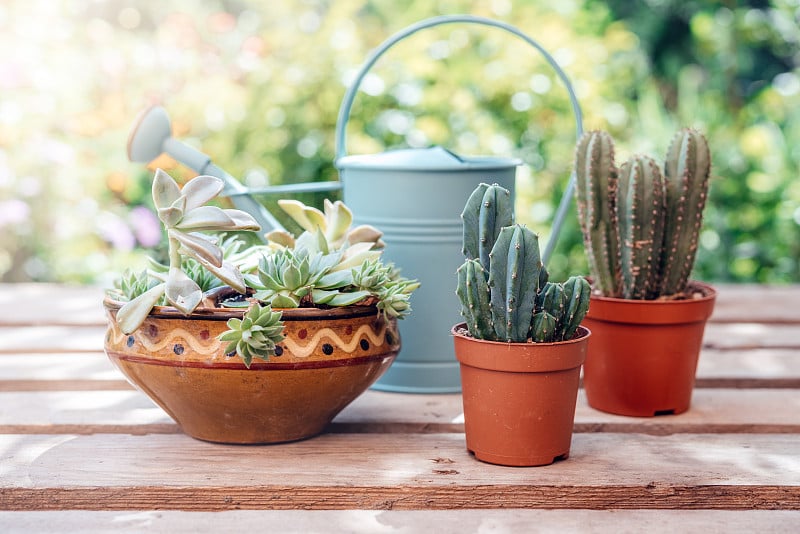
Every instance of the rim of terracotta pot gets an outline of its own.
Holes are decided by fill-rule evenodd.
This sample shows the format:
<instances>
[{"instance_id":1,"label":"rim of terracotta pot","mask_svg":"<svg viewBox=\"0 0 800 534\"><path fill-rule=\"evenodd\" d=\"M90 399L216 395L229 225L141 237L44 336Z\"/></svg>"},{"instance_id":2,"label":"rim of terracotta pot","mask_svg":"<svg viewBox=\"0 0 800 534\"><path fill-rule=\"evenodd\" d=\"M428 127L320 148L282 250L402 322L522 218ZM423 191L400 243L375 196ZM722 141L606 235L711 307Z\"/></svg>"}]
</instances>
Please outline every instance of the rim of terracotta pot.
<instances>
[{"instance_id":1,"label":"rim of terracotta pot","mask_svg":"<svg viewBox=\"0 0 800 534\"><path fill-rule=\"evenodd\" d=\"M586 326L579 326L576 336L569 340L549 343L491 341L479 339L468 335L466 325L463 321L453 326L451 331L456 343L456 357L462 364L485 369L514 372L541 372L571 369L582 365L586 356L586 343L592 334ZM459 345L466 349L470 346L479 348L471 350L459 350Z\"/></svg>"},{"instance_id":2,"label":"rim of terracotta pot","mask_svg":"<svg viewBox=\"0 0 800 534\"><path fill-rule=\"evenodd\" d=\"M587 315L588 319L608 322L642 324L677 324L701 322L707 321L712 314L717 293L714 287L706 283L698 281L690 281L688 287L698 290L703 295L697 298L678 300L641 300L610 297L592 294L590 298L590 305Z\"/></svg>"},{"instance_id":3,"label":"rim of terracotta pot","mask_svg":"<svg viewBox=\"0 0 800 534\"><path fill-rule=\"evenodd\" d=\"M377 306L352 305L343 307L319 308L273 308L274 311L282 311L282 321L296 321L320 319L341 319L353 317L358 317L377 314ZM232 318L242 318L247 309L241 308L199 308L187 316L173 306L154 306L149 316L158 318L192 320L226 321ZM117 312L125 303L118 301L107 295L102 302L105 308Z\"/></svg>"}]
</instances>

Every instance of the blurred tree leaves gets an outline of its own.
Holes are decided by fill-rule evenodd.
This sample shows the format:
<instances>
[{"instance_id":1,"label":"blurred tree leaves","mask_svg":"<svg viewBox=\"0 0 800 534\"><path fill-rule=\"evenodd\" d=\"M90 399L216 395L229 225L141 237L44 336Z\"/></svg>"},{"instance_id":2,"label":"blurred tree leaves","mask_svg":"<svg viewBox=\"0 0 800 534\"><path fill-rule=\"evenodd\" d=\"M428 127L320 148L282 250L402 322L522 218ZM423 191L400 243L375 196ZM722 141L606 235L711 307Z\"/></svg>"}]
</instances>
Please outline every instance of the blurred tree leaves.
<instances>
[{"instance_id":1,"label":"blurred tree leaves","mask_svg":"<svg viewBox=\"0 0 800 534\"><path fill-rule=\"evenodd\" d=\"M583 110L585 128L607 128L619 142L619 157L643 151L662 158L670 135L681 125L695 126L708 135L714 161L711 195L695 275L709 281L800 282L800 186L797 179L800 156L800 33L798 0L745 1L701 0L562 0L550 3L503 0L440 0L435 2L379 0L190 0L133 4L120 0L86 3L57 0L44 4L10 0L0 7L0 80L5 100L0 105L0 205L0 278L92 282L142 257L137 227L148 201L151 171L125 161L125 138L137 112L153 102L167 107L176 136L210 154L216 163L251 186L336 179L334 136L338 108L347 86L371 49L400 29L429 16L465 12L507 21L541 42L556 58L574 84ZM347 153L370 153L397 147L439 144L460 153L518 156L527 164L518 170L518 218L546 238L570 171L576 129L567 94L552 70L528 45L497 29L455 24L418 33L394 47L374 67L357 96L347 128ZM555 277L586 272L585 258L573 211L549 266ZM154 162L182 180L192 175L165 156ZM320 195L302 198L306 202L321 203ZM30 213L29 225L14 222Z\"/></svg>"}]
</instances>

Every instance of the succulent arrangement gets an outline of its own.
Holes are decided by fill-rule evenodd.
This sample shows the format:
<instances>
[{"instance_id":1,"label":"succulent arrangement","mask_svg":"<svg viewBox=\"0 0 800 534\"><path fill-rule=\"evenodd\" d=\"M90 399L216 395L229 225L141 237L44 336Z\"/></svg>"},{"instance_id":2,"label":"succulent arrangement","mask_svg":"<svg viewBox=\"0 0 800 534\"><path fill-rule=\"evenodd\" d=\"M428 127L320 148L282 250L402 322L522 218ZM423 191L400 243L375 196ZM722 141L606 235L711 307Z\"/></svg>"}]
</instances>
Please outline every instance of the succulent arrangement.
<instances>
[{"instance_id":1,"label":"succulent arrangement","mask_svg":"<svg viewBox=\"0 0 800 534\"><path fill-rule=\"evenodd\" d=\"M628 299L643 299L672 298L685 292L695 258L709 182L711 160L707 141L703 135L692 129L681 129L672 139L662 168L649 156L635 155L619 167L615 165L613 140L608 133L601 131L587 132L577 143L575 163L577 182L576 192L579 217L595 289L604 296Z\"/></svg>"},{"instance_id":2,"label":"succulent arrangement","mask_svg":"<svg viewBox=\"0 0 800 534\"><path fill-rule=\"evenodd\" d=\"M537 235L523 225L513 224L513 210L509 191L497 185L482 184L470 195L463 212L463 252L467 261L457 270L458 279L457 294L460 300L467 328L471 336L479 339L512 342L552 342L572 339L588 309L590 289L588 282L583 277L572 277L564 283L548 282L549 275L541 260Z\"/></svg>"},{"instance_id":3,"label":"succulent arrangement","mask_svg":"<svg viewBox=\"0 0 800 534\"><path fill-rule=\"evenodd\" d=\"M124 302L115 317L123 334L135 331L156 305L171 305L187 316L199 308L216 307L248 308L241 319L231 319L220 340L228 342L225 353L238 354L248 367L254 357L268 360L283 337L282 309L302 307L334 307L356 305L375 305L385 317L402 318L411 311L409 299L420 283L402 277L394 266L380 262L383 244L379 230L367 225L351 228L353 213L341 202L325 201L324 212L292 200L282 200L278 203L304 231L297 237L283 230L267 234L268 244L245 248L242 241L234 237L223 238L223 232L258 231L260 226L245 212L205 205L223 190L223 181L213 176L198 176L187 182L182 189L168 174L159 169L155 174L152 190L154 203L168 239L169 263L165 266L152 261L150 268L140 273L126 272L108 293L113 299Z\"/></svg>"}]
</instances>

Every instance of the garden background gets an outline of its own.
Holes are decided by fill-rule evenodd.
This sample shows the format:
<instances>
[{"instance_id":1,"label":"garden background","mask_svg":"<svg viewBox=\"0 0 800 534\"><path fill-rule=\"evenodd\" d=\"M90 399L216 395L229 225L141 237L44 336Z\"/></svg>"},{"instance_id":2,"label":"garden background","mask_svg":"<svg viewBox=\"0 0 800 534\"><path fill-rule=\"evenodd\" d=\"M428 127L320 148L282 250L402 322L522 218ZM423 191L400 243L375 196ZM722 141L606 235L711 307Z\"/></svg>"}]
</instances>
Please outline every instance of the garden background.
<instances>
[{"instance_id":1,"label":"garden background","mask_svg":"<svg viewBox=\"0 0 800 534\"><path fill-rule=\"evenodd\" d=\"M161 239L148 194L155 164L184 180L191 173L163 156L149 169L126 160L126 138L137 114L151 104L162 104L172 116L175 136L210 154L218 165L251 186L335 179L333 132L342 95L369 51L393 33L423 18L440 14L469 13L509 22L542 43L556 58L576 87L586 129L607 128L617 140L619 159L638 151L663 158L669 138L680 125L697 127L708 136L713 156L713 182L694 276L713 282L800 283L800 0L660 0L559 1L465 0L414 1L380 0L172 0L164 2L104 0L5 0L0 6L0 281L49 281L110 284L109 276L129 266L144 265L143 247L151 247ZM356 100L348 130L348 153L373 153L392 147L441 145L464 154L518 156L527 164L518 170L517 217L547 239L551 221L569 175L575 138L574 122L566 91L542 58L523 42L497 29L469 25L441 27L416 34L391 50L369 74ZM555 277L587 273L574 207L549 266Z\"/></svg>"}]
</instances>

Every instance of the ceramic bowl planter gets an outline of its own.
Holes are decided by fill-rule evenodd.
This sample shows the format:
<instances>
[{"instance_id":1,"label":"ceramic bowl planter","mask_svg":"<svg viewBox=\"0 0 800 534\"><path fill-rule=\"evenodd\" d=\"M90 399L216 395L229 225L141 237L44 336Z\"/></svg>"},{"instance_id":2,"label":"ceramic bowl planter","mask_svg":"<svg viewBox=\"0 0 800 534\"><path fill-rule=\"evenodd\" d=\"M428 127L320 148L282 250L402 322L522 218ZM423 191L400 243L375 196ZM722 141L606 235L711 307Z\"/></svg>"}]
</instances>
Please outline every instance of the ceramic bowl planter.
<instances>
[{"instance_id":1,"label":"ceramic bowl planter","mask_svg":"<svg viewBox=\"0 0 800 534\"><path fill-rule=\"evenodd\" d=\"M121 304L107 298L104 303L109 319L109 327L105 340L106 354L132 384L144 392L176 421L185 433L195 438L215 442L245 444L285 442L307 438L320 433L339 412L372 384L388 368L400 349L396 320L386 321L375 307L362 306L328 309L304 308L283 310L284 338L269 361L255 360L247 369L239 357L222 353L226 344L216 338L227 329L226 320L243 315L241 310L205 309L186 316L169 307L156 307L137 330L129 335L122 334L114 317Z\"/></svg>"},{"instance_id":2,"label":"ceramic bowl planter","mask_svg":"<svg viewBox=\"0 0 800 534\"><path fill-rule=\"evenodd\" d=\"M463 323L452 328L456 356L460 364L467 449L480 461L507 466L538 466L545 465L569 457L581 366L585 359L590 332L581 326L574 340L553 343L511 343L481 340L469 336Z\"/></svg>"},{"instance_id":3,"label":"ceramic bowl planter","mask_svg":"<svg viewBox=\"0 0 800 534\"><path fill-rule=\"evenodd\" d=\"M711 286L693 281L698 299L645 301L592 296L589 311L583 323L592 331L592 342L584 367L584 385L589 405L596 409L615 414L631 416L648 416L683 413L689 409L696 371L705 325L713 310L716 292Z\"/></svg>"}]
</instances>

